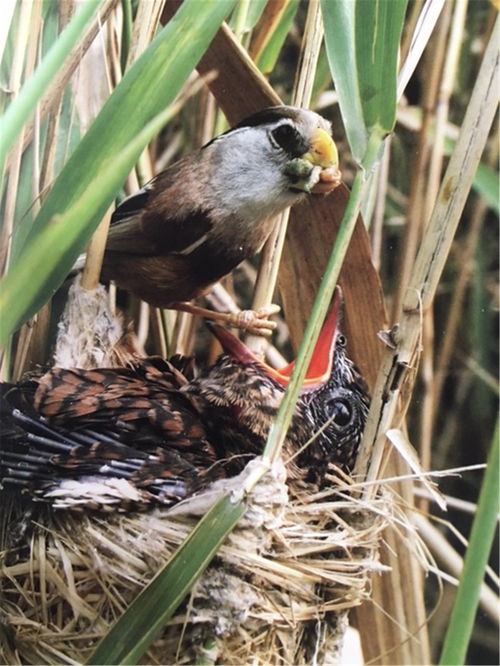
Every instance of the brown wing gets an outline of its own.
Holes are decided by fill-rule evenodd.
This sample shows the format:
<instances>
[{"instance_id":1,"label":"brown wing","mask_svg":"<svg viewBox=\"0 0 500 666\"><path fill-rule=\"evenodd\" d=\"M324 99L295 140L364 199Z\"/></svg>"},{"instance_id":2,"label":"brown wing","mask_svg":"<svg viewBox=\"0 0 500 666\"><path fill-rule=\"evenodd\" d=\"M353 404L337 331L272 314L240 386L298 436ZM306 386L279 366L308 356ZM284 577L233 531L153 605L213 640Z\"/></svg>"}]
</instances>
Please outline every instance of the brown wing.
<instances>
[{"instance_id":1,"label":"brown wing","mask_svg":"<svg viewBox=\"0 0 500 666\"><path fill-rule=\"evenodd\" d=\"M183 452L193 463L205 467L214 460L213 448L207 440L205 428L195 407L179 389L183 382L182 375L171 364L155 358L143 360L133 368L87 370L54 368L41 378L35 396L35 408L52 424L76 429L89 428L119 436L122 442L133 441L135 447L157 451L162 448L172 448Z\"/></svg>"},{"instance_id":2,"label":"brown wing","mask_svg":"<svg viewBox=\"0 0 500 666\"><path fill-rule=\"evenodd\" d=\"M0 418L2 429L0 452L0 493L14 494L21 499L43 499L56 508L77 510L88 509L128 511L147 508L154 504L168 505L188 496L204 484L204 472L184 458L179 452L166 448L144 450L124 443L117 434L109 436L100 431L84 428L77 430L51 425L30 406L25 386L11 386L0 383Z\"/></svg>"},{"instance_id":3,"label":"brown wing","mask_svg":"<svg viewBox=\"0 0 500 666\"><path fill-rule=\"evenodd\" d=\"M203 240L212 228L210 212L204 208L200 199L200 205L196 205L199 192L200 178L192 175L198 171L195 157L189 156L162 172L137 193L124 200L113 213L106 247L107 251L136 255L153 256L180 253Z\"/></svg>"},{"instance_id":4,"label":"brown wing","mask_svg":"<svg viewBox=\"0 0 500 666\"><path fill-rule=\"evenodd\" d=\"M0 417L3 434L0 450L0 490L22 491L26 496L43 498L57 508L115 510L146 508L153 503L169 504L190 495L224 470L211 471L215 458L214 450L206 438L205 428L196 409L178 389L185 381L179 370L160 359L149 358L131 368L86 370L53 368L40 379L35 394L33 384L14 386L0 384Z\"/></svg>"}]
</instances>

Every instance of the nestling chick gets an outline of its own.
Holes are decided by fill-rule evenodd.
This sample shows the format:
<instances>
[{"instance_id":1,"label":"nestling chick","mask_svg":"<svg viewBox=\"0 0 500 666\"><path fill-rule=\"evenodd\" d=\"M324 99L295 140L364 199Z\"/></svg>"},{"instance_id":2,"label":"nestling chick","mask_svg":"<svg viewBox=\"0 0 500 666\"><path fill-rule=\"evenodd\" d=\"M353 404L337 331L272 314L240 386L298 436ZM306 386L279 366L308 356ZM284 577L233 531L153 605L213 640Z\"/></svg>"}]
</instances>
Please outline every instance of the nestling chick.
<instances>
[{"instance_id":1,"label":"nestling chick","mask_svg":"<svg viewBox=\"0 0 500 666\"><path fill-rule=\"evenodd\" d=\"M314 112L288 106L267 108L251 116L159 174L139 192L123 201L113 214L102 270L103 280L114 280L118 285L153 305L175 307L175 303L192 299L208 291L211 285L227 274L241 262L259 251L271 232L274 216L311 193L328 193L340 184L337 152L331 136L331 124Z\"/></svg>"},{"instance_id":2,"label":"nestling chick","mask_svg":"<svg viewBox=\"0 0 500 666\"><path fill-rule=\"evenodd\" d=\"M146 509L156 504L169 505L200 490L217 478L236 475L250 459L262 453L269 429L278 409L294 363L277 372L253 356L246 346L220 326L212 326L226 353L197 378L186 379L173 365L159 359L141 359L133 368L85 370L54 368L36 382L18 386L0 385L2 438L0 453L0 489L21 491L27 498L45 499L55 508L115 510ZM348 358L337 326L341 304L338 294L324 327L299 398L285 444L284 455L291 476L324 485L329 466L333 463L348 471L353 466L368 408L368 398L362 378Z\"/></svg>"},{"instance_id":3,"label":"nestling chick","mask_svg":"<svg viewBox=\"0 0 500 666\"><path fill-rule=\"evenodd\" d=\"M323 484L329 465L335 464L347 473L354 465L369 407L369 398L366 385L359 371L346 354L346 340L339 330L343 304L341 290L337 288L330 312L324 324L303 384L283 449L283 456L288 465L289 476ZM224 353L213 367L185 386L183 390L205 414L204 422L208 430L218 434L212 439L218 460L223 457L229 461L225 466L226 474L236 474L250 458L249 454L258 455L262 452L271 424L275 417L292 373L294 362L279 370L275 370L258 358L239 340L222 327L211 324L210 328L223 347Z\"/></svg>"}]
</instances>

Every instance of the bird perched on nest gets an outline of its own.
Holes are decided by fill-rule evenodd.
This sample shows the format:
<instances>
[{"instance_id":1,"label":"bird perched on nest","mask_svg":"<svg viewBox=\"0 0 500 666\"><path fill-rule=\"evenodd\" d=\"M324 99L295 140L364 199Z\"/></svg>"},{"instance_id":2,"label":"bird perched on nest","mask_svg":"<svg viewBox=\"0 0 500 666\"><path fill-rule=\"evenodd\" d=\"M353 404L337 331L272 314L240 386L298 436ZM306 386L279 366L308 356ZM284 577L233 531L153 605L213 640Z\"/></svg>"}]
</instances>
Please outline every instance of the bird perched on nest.
<instances>
[{"instance_id":1,"label":"bird perched on nest","mask_svg":"<svg viewBox=\"0 0 500 666\"><path fill-rule=\"evenodd\" d=\"M50 502L54 508L125 510L172 504L207 486L212 480L237 474L251 458L262 453L267 434L289 380L293 363L278 372L255 357L247 347L223 328L211 325L225 352L214 365L192 379L172 364L155 358L141 359L131 368L86 370L54 368L37 381L19 385L2 385L1 411L3 435L0 456L0 487ZM291 477L323 485L330 465L334 464L349 472L354 462L368 408L368 395L360 374L346 355L345 343L337 328L342 299L338 293L317 345L294 414L283 451Z\"/></svg>"},{"instance_id":2,"label":"bird perched on nest","mask_svg":"<svg viewBox=\"0 0 500 666\"><path fill-rule=\"evenodd\" d=\"M286 208L296 203L309 193L326 194L341 183L336 147L331 137L330 123L314 112L289 106L279 106L265 109L251 116L159 174L140 191L123 201L113 213L103 262L102 279L115 281L117 285L153 305L192 311L189 304L184 303L208 291L213 284L243 261L259 251L271 232L273 218ZM204 315L238 324L232 315L225 318L207 310Z\"/></svg>"}]
</instances>

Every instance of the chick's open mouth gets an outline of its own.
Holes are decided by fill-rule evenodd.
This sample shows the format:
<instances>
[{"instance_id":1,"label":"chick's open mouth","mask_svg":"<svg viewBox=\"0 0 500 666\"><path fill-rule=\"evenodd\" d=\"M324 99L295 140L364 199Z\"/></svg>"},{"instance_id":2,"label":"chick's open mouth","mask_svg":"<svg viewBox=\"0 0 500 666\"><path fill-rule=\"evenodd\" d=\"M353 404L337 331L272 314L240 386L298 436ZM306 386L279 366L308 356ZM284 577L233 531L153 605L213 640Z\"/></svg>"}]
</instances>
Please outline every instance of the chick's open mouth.
<instances>
[{"instance_id":1,"label":"chick's open mouth","mask_svg":"<svg viewBox=\"0 0 500 666\"><path fill-rule=\"evenodd\" d=\"M342 290L337 286L329 312L326 318L315 346L313 354L304 380L301 387L302 392L313 390L325 384L329 379L332 371L333 361L337 340L339 320L341 316L342 302ZM273 368L259 358L240 340L234 336L226 329L211 322L206 322L212 332L219 341L225 353L244 365L251 364L256 364L260 366L266 375L285 388L288 386L295 364L294 360L283 368L277 369Z\"/></svg>"}]
</instances>

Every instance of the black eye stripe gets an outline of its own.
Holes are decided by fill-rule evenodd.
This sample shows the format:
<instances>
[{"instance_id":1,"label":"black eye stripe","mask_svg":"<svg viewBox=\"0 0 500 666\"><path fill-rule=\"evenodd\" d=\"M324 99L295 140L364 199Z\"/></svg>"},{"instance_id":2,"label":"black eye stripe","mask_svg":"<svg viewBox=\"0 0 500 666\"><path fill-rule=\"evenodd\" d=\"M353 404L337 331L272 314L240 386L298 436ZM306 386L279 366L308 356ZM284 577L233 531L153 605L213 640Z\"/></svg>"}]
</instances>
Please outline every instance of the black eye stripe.
<instances>
[{"instance_id":1,"label":"black eye stripe","mask_svg":"<svg viewBox=\"0 0 500 666\"><path fill-rule=\"evenodd\" d=\"M303 136L299 133L295 127L287 123L284 123L270 132L271 141L285 151L293 158L299 157L308 151L308 145Z\"/></svg>"}]
</instances>

